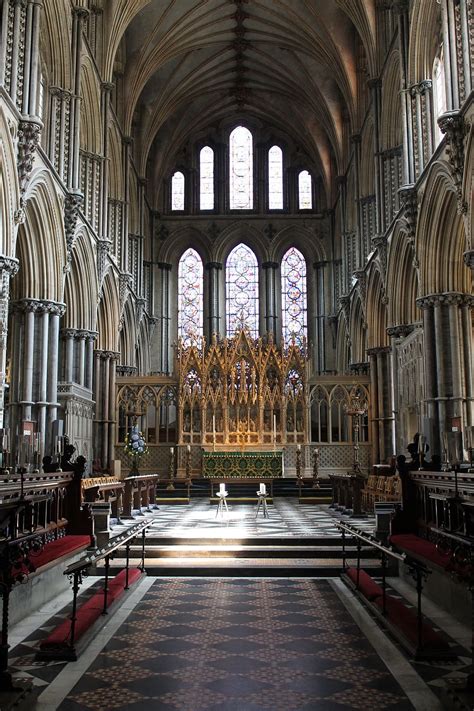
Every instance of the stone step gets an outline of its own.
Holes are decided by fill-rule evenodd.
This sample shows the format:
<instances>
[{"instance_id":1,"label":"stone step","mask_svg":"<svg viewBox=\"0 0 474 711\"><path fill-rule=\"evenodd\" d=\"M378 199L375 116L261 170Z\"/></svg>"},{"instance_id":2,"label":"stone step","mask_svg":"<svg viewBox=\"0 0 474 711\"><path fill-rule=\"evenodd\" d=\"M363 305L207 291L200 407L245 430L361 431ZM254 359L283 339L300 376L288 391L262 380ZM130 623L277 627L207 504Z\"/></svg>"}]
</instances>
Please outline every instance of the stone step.
<instances>
[{"instance_id":1,"label":"stone step","mask_svg":"<svg viewBox=\"0 0 474 711\"><path fill-rule=\"evenodd\" d=\"M333 558L342 559L342 550L331 546L316 545L302 546L269 546L232 544L220 545L193 544L165 545L150 545L147 540L146 549L146 558L200 558L204 557L211 558L279 558L318 558L322 559ZM373 549L363 551L364 558L371 559L376 557L377 551ZM140 555L141 547L133 544L130 548L132 557ZM346 555L353 556L357 553L355 547L346 548Z\"/></svg>"},{"instance_id":2,"label":"stone step","mask_svg":"<svg viewBox=\"0 0 474 711\"><path fill-rule=\"evenodd\" d=\"M210 546L225 545L269 547L282 546L300 547L313 546L329 546L337 549L342 547L342 541L339 535L304 536L298 535L254 536L238 537L233 530L222 531L222 535L213 537L199 535L198 529L196 529L196 535L192 535L188 530L184 536L169 536L156 533L152 526L146 536L146 544L147 548L151 546L195 545ZM346 539L346 548L351 545L355 547L355 541Z\"/></svg>"},{"instance_id":3,"label":"stone step","mask_svg":"<svg viewBox=\"0 0 474 711\"><path fill-rule=\"evenodd\" d=\"M189 559L180 557L160 559L146 557L145 562L145 568L148 576L164 576L169 577L180 576L223 577L336 577L340 575L342 568L341 560L337 559L317 558L299 558L287 559L246 557L248 558L210 558L206 557ZM370 570L372 575L380 575L381 570L378 561L365 559L360 563L365 569ZM111 561L110 570L111 576L125 566L125 559L117 558ZM130 567L138 566L142 561L138 558L131 558ZM357 561L350 559L347 565L355 565ZM98 570L99 574L103 573L102 566Z\"/></svg>"}]
</instances>

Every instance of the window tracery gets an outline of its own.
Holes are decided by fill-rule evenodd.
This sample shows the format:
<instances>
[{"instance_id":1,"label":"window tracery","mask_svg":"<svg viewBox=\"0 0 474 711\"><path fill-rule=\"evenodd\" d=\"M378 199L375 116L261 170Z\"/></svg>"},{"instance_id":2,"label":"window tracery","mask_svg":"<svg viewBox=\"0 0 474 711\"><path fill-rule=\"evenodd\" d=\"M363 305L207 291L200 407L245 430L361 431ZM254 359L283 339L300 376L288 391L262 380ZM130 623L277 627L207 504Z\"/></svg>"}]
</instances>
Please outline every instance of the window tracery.
<instances>
[{"instance_id":1,"label":"window tracery","mask_svg":"<svg viewBox=\"0 0 474 711\"><path fill-rule=\"evenodd\" d=\"M239 126L230 133L229 146L230 172L230 209L253 209L253 140L251 132L243 126Z\"/></svg>"},{"instance_id":2,"label":"window tracery","mask_svg":"<svg viewBox=\"0 0 474 711\"><path fill-rule=\"evenodd\" d=\"M276 145L268 151L268 190L269 210L283 209L283 153L280 147Z\"/></svg>"},{"instance_id":3,"label":"window tracery","mask_svg":"<svg viewBox=\"0 0 474 711\"><path fill-rule=\"evenodd\" d=\"M282 260L281 272L282 278L282 329L285 342L289 342L294 338L296 343L301 347L306 337L307 329L307 298L306 275L306 262L304 257L296 248L292 247L287 251Z\"/></svg>"},{"instance_id":4,"label":"window tracery","mask_svg":"<svg viewBox=\"0 0 474 711\"><path fill-rule=\"evenodd\" d=\"M298 186L299 208L301 210L308 209L312 209L312 178L310 174L307 170L299 172L298 181Z\"/></svg>"},{"instance_id":5,"label":"window tracery","mask_svg":"<svg viewBox=\"0 0 474 711\"><path fill-rule=\"evenodd\" d=\"M209 146L204 146L200 152L200 210L214 210L214 150Z\"/></svg>"},{"instance_id":6,"label":"window tracery","mask_svg":"<svg viewBox=\"0 0 474 711\"><path fill-rule=\"evenodd\" d=\"M259 329L258 324L258 268L256 256L249 247L241 243L235 247L229 255L226 266L226 300L227 334L232 337L235 332L243 328L247 329L253 338L257 338Z\"/></svg>"},{"instance_id":7,"label":"window tracery","mask_svg":"<svg viewBox=\"0 0 474 711\"><path fill-rule=\"evenodd\" d=\"M178 333L185 345L190 345L196 342L203 332L203 267L201 258L194 249L190 248L181 256L178 271Z\"/></svg>"},{"instance_id":8,"label":"window tracery","mask_svg":"<svg viewBox=\"0 0 474 711\"><path fill-rule=\"evenodd\" d=\"M185 178L183 172L177 171L172 175L171 186L171 207L173 211L184 211L185 207Z\"/></svg>"}]
</instances>

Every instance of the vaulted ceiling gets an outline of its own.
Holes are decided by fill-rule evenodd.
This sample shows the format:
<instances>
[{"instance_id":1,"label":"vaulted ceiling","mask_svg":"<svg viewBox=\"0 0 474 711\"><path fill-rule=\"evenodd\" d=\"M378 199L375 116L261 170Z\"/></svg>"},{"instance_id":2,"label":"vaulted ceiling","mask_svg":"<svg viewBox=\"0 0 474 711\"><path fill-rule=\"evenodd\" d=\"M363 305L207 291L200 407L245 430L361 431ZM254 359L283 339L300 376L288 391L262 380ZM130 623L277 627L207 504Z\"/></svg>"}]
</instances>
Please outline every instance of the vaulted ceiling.
<instances>
[{"instance_id":1,"label":"vaulted ceiling","mask_svg":"<svg viewBox=\"0 0 474 711\"><path fill-rule=\"evenodd\" d=\"M110 80L115 70L123 74L124 113L122 117L125 133L136 136L139 168L143 175L151 160L155 176L166 170L172 158L170 152L209 129L247 118L295 138L318 167L328 187L342 167L343 121L347 122L350 132L357 128L357 57L363 56L368 76L374 75L374 0L208 0L112 0L107 11L110 37L106 68Z\"/></svg>"}]
</instances>

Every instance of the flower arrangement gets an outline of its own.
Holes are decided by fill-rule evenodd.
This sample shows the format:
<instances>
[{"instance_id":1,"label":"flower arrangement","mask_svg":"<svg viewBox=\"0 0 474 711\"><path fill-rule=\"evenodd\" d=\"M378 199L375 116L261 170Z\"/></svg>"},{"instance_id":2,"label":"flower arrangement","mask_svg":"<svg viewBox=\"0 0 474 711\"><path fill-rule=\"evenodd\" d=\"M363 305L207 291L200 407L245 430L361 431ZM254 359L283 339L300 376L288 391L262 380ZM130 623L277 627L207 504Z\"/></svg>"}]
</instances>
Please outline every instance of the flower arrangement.
<instances>
[{"instance_id":1,"label":"flower arrangement","mask_svg":"<svg viewBox=\"0 0 474 711\"><path fill-rule=\"evenodd\" d=\"M125 440L124 451L133 458L133 471L135 471L137 467L137 463L140 457L148 452L148 448L144 438L143 434L139 429L138 425L135 423L126 435Z\"/></svg>"}]
</instances>

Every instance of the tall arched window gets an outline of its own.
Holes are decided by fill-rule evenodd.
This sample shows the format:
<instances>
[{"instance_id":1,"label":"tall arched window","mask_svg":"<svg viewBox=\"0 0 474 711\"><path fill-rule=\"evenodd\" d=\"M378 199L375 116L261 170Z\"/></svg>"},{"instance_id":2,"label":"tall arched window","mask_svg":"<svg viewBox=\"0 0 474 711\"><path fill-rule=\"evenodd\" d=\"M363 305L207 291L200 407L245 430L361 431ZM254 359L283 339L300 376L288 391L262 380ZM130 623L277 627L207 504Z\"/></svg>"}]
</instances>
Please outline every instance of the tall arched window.
<instances>
[{"instance_id":1,"label":"tall arched window","mask_svg":"<svg viewBox=\"0 0 474 711\"><path fill-rule=\"evenodd\" d=\"M279 146L274 145L268 152L268 185L269 207L270 210L279 209L283 209L283 153Z\"/></svg>"},{"instance_id":2,"label":"tall arched window","mask_svg":"<svg viewBox=\"0 0 474 711\"><path fill-rule=\"evenodd\" d=\"M253 142L252 135L249 130L242 126L237 126L230 135L229 144L230 180L230 209L253 209Z\"/></svg>"},{"instance_id":3,"label":"tall arched window","mask_svg":"<svg viewBox=\"0 0 474 711\"><path fill-rule=\"evenodd\" d=\"M438 117L447 111L447 103L445 77L445 70L443 46L442 45L435 59L433 67L433 97L434 113L436 137L436 142L438 143L442 140L443 134L437 122Z\"/></svg>"},{"instance_id":4,"label":"tall arched window","mask_svg":"<svg viewBox=\"0 0 474 711\"><path fill-rule=\"evenodd\" d=\"M238 329L247 328L253 338L257 338L259 329L258 324L258 266L256 257L250 248L243 244L239 244L230 252L226 266L226 303L227 325L227 335L232 336Z\"/></svg>"},{"instance_id":5,"label":"tall arched window","mask_svg":"<svg viewBox=\"0 0 474 711\"><path fill-rule=\"evenodd\" d=\"M308 171L304 170L299 173L298 180L299 209L312 209L312 180L311 176Z\"/></svg>"},{"instance_id":6,"label":"tall arched window","mask_svg":"<svg viewBox=\"0 0 474 711\"><path fill-rule=\"evenodd\" d=\"M178 275L178 335L183 338L184 344L189 345L195 342L198 336L202 336L203 330L203 267L201 258L194 249L189 248L182 256L179 262Z\"/></svg>"},{"instance_id":7,"label":"tall arched window","mask_svg":"<svg viewBox=\"0 0 474 711\"><path fill-rule=\"evenodd\" d=\"M306 274L306 262L303 256L296 248L292 247L287 251L282 260L281 270L282 290L282 329L285 342L289 342L294 337L297 344L302 345L303 339L307 333L307 297Z\"/></svg>"},{"instance_id":8,"label":"tall arched window","mask_svg":"<svg viewBox=\"0 0 474 711\"><path fill-rule=\"evenodd\" d=\"M207 145L200 150L200 210L214 210L214 152L212 148Z\"/></svg>"},{"instance_id":9,"label":"tall arched window","mask_svg":"<svg viewBox=\"0 0 474 711\"><path fill-rule=\"evenodd\" d=\"M173 174L171 182L171 206L173 211L184 211L185 207L185 178L183 172L178 171Z\"/></svg>"}]
</instances>

